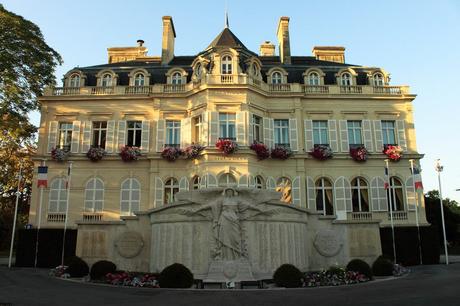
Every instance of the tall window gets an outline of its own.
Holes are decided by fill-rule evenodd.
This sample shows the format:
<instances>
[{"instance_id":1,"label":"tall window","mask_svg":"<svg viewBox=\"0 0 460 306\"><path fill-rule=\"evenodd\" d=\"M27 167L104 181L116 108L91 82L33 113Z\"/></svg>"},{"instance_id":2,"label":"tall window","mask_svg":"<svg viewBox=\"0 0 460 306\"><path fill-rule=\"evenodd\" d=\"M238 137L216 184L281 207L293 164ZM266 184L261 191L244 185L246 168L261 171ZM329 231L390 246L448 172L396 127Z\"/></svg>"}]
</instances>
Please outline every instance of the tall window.
<instances>
[{"instance_id":1,"label":"tall window","mask_svg":"<svg viewBox=\"0 0 460 306\"><path fill-rule=\"evenodd\" d=\"M102 78L102 86L105 87L111 87L112 85L112 75L107 73L108 74L104 74Z\"/></svg>"},{"instance_id":2,"label":"tall window","mask_svg":"<svg viewBox=\"0 0 460 306\"><path fill-rule=\"evenodd\" d=\"M59 123L59 127L58 140L59 148L66 150L70 150L71 143L72 137L72 132L73 124L69 122L61 122Z\"/></svg>"},{"instance_id":3,"label":"tall window","mask_svg":"<svg viewBox=\"0 0 460 306\"><path fill-rule=\"evenodd\" d=\"M387 188L387 196L388 206L390 210L390 198L391 200L391 206L393 211L404 211L404 210L403 187L401 182L398 178L394 177L390 177L390 185L388 190Z\"/></svg>"},{"instance_id":4,"label":"tall window","mask_svg":"<svg viewBox=\"0 0 460 306\"><path fill-rule=\"evenodd\" d=\"M178 181L174 178L170 178L166 181L165 185L164 194L164 204L168 204L173 203L175 199L175 195L179 190L179 186Z\"/></svg>"},{"instance_id":5,"label":"tall window","mask_svg":"<svg viewBox=\"0 0 460 306\"><path fill-rule=\"evenodd\" d=\"M373 76L373 85L376 86L383 86L384 84L384 78L382 74L380 73L375 73Z\"/></svg>"},{"instance_id":6,"label":"tall window","mask_svg":"<svg viewBox=\"0 0 460 306\"><path fill-rule=\"evenodd\" d=\"M279 72L274 72L273 74L272 72L271 79L271 83L274 84L281 84L282 82L282 74Z\"/></svg>"},{"instance_id":7,"label":"tall window","mask_svg":"<svg viewBox=\"0 0 460 306\"><path fill-rule=\"evenodd\" d=\"M253 131L253 137L254 141L259 142L263 141L262 140L262 118L256 115L253 115L252 117Z\"/></svg>"},{"instance_id":8,"label":"tall window","mask_svg":"<svg viewBox=\"0 0 460 306\"><path fill-rule=\"evenodd\" d=\"M128 178L122 183L121 188L121 203L120 207L121 215L133 215L134 212L140 210L140 184L137 179L132 178Z\"/></svg>"},{"instance_id":9,"label":"tall window","mask_svg":"<svg viewBox=\"0 0 460 306\"><path fill-rule=\"evenodd\" d=\"M316 72L310 72L312 73L308 74L308 85L313 86L321 85L320 84L320 78L318 73Z\"/></svg>"},{"instance_id":10,"label":"tall window","mask_svg":"<svg viewBox=\"0 0 460 306\"><path fill-rule=\"evenodd\" d=\"M94 122L93 123L93 137L92 146L95 147L100 147L105 149L106 142L107 128L107 122L105 121L96 121Z\"/></svg>"},{"instance_id":11,"label":"tall window","mask_svg":"<svg viewBox=\"0 0 460 306\"><path fill-rule=\"evenodd\" d=\"M73 74L72 76L71 74L69 85L71 87L80 87L80 75L78 74Z\"/></svg>"},{"instance_id":12,"label":"tall window","mask_svg":"<svg viewBox=\"0 0 460 306\"><path fill-rule=\"evenodd\" d=\"M138 73L135 75L134 82L134 86L144 86L145 84L145 79L144 74L140 73Z\"/></svg>"},{"instance_id":13,"label":"tall window","mask_svg":"<svg viewBox=\"0 0 460 306\"><path fill-rule=\"evenodd\" d=\"M192 189L195 190L199 189L200 187L200 180L199 176L194 176L192 179Z\"/></svg>"},{"instance_id":14,"label":"tall window","mask_svg":"<svg viewBox=\"0 0 460 306\"><path fill-rule=\"evenodd\" d=\"M352 78L350 73L342 73L341 76L340 81L341 79L341 85L344 86L351 86L352 84Z\"/></svg>"},{"instance_id":15,"label":"tall window","mask_svg":"<svg viewBox=\"0 0 460 306\"><path fill-rule=\"evenodd\" d=\"M392 145L396 144L395 135L395 122L393 121L382 121L381 124L382 126L383 142L384 145L390 144Z\"/></svg>"},{"instance_id":16,"label":"tall window","mask_svg":"<svg viewBox=\"0 0 460 306\"><path fill-rule=\"evenodd\" d=\"M140 121L128 121L127 124L127 146L141 147L141 144L142 126L142 122Z\"/></svg>"},{"instance_id":17,"label":"tall window","mask_svg":"<svg viewBox=\"0 0 460 306\"><path fill-rule=\"evenodd\" d=\"M260 176L256 176L255 179L255 188L258 189L264 189L264 181L262 177Z\"/></svg>"},{"instance_id":18,"label":"tall window","mask_svg":"<svg viewBox=\"0 0 460 306\"><path fill-rule=\"evenodd\" d=\"M103 212L104 192L104 185L101 179L96 178L92 178L87 182L85 190L85 200L84 204L85 212Z\"/></svg>"},{"instance_id":19,"label":"tall window","mask_svg":"<svg viewBox=\"0 0 460 306\"><path fill-rule=\"evenodd\" d=\"M320 121L313 121L313 140L315 145L320 144L329 144L328 137L328 123L325 119Z\"/></svg>"},{"instance_id":20,"label":"tall window","mask_svg":"<svg viewBox=\"0 0 460 306\"><path fill-rule=\"evenodd\" d=\"M351 183L352 193L352 198L353 212L368 212L369 210L369 203L368 184L363 178L359 177L354 179L353 179Z\"/></svg>"},{"instance_id":21,"label":"tall window","mask_svg":"<svg viewBox=\"0 0 460 306\"><path fill-rule=\"evenodd\" d=\"M281 193L281 196L280 201L286 203L291 204L292 202L292 188L291 181L289 178L285 177L280 177L277 181L275 190L280 193Z\"/></svg>"},{"instance_id":22,"label":"tall window","mask_svg":"<svg viewBox=\"0 0 460 306\"><path fill-rule=\"evenodd\" d=\"M274 123L275 144L275 145L282 146L289 146L290 141L289 140L289 120L287 119L276 119L275 118Z\"/></svg>"},{"instance_id":23,"label":"tall window","mask_svg":"<svg viewBox=\"0 0 460 306\"><path fill-rule=\"evenodd\" d=\"M194 143L200 143L201 136L202 132L202 123L203 125L202 119L202 115L201 115L194 117L192 123L193 121L193 133L192 138Z\"/></svg>"},{"instance_id":24,"label":"tall window","mask_svg":"<svg viewBox=\"0 0 460 306\"><path fill-rule=\"evenodd\" d=\"M64 213L66 210L67 197L66 180L63 178L57 178L52 181L50 185L49 202L48 213Z\"/></svg>"},{"instance_id":25,"label":"tall window","mask_svg":"<svg viewBox=\"0 0 460 306\"><path fill-rule=\"evenodd\" d=\"M232 58L229 56L224 56L221 61L221 74L232 74Z\"/></svg>"},{"instance_id":26,"label":"tall window","mask_svg":"<svg viewBox=\"0 0 460 306\"><path fill-rule=\"evenodd\" d=\"M228 173L224 173L226 174L222 174L219 178L219 187L236 187L237 183L235 178L232 174Z\"/></svg>"},{"instance_id":27,"label":"tall window","mask_svg":"<svg viewBox=\"0 0 460 306\"><path fill-rule=\"evenodd\" d=\"M361 121L347 121L348 134L349 144L352 145L359 145L363 144L362 138L362 134Z\"/></svg>"},{"instance_id":28,"label":"tall window","mask_svg":"<svg viewBox=\"0 0 460 306\"><path fill-rule=\"evenodd\" d=\"M325 215L333 215L333 190L331 182L326 178L321 178L316 181L315 185L316 191L316 208L318 212L322 212L324 216Z\"/></svg>"},{"instance_id":29,"label":"tall window","mask_svg":"<svg viewBox=\"0 0 460 306\"><path fill-rule=\"evenodd\" d=\"M235 140L236 138L235 123L236 119L236 115L233 113L219 113L219 137L225 139L230 139Z\"/></svg>"},{"instance_id":30,"label":"tall window","mask_svg":"<svg viewBox=\"0 0 460 306\"><path fill-rule=\"evenodd\" d=\"M166 142L165 146L176 147L180 146L180 134L181 122L179 121L171 120L167 120L166 123Z\"/></svg>"},{"instance_id":31,"label":"tall window","mask_svg":"<svg viewBox=\"0 0 460 306\"><path fill-rule=\"evenodd\" d=\"M175 85L179 85L182 84L182 77L181 73L177 72L173 73L171 80L171 83Z\"/></svg>"}]
</instances>

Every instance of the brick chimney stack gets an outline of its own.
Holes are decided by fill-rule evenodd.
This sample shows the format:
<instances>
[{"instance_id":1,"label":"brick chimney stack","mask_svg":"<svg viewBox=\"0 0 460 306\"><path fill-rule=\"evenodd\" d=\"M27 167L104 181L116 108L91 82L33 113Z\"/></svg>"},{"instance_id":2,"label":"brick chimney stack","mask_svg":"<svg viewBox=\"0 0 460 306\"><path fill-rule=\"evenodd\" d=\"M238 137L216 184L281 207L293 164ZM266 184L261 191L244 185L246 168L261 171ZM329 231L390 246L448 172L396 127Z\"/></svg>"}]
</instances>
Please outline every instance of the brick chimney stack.
<instances>
[{"instance_id":1,"label":"brick chimney stack","mask_svg":"<svg viewBox=\"0 0 460 306\"><path fill-rule=\"evenodd\" d=\"M161 64L163 65L167 65L174 57L174 47L175 39L176 35L172 18L171 16L163 16L162 18L163 24L162 47L161 60Z\"/></svg>"},{"instance_id":2,"label":"brick chimney stack","mask_svg":"<svg viewBox=\"0 0 460 306\"><path fill-rule=\"evenodd\" d=\"M285 16L281 17L280 18L277 31L277 35L279 46L279 53L280 59L283 64L291 64L290 40L289 35L289 22L290 18Z\"/></svg>"}]
</instances>

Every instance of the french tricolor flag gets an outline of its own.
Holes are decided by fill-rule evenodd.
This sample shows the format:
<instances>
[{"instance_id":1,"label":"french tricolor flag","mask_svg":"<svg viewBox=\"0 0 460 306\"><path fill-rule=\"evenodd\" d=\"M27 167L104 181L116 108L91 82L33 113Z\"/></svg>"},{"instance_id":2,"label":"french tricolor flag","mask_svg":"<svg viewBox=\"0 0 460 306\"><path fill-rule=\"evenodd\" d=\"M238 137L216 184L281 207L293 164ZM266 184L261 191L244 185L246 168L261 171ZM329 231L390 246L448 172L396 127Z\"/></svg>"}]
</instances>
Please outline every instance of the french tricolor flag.
<instances>
[{"instance_id":1,"label":"french tricolor flag","mask_svg":"<svg viewBox=\"0 0 460 306\"><path fill-rule=\"evenodd\" d=\"M38 169L38 174L37 179L38 177L37 186L38 187L47 187L47 179L48 167L46 166L39 166Z\"/></svg>"},{"instance_id":2,"label":"french tricolor flag","mask_svg":"<svg viewBox=\"0 0 460 306\"><path fill-rule=\"evenodd\" d=\"M412 173L414 178L414 183L415 189L418 189L423 190L422 177L421 179L420 169L416 168L418 167L413 167L413 173ZM412 171L412 167L411 170Z\"/></svg>"}]
</instances>

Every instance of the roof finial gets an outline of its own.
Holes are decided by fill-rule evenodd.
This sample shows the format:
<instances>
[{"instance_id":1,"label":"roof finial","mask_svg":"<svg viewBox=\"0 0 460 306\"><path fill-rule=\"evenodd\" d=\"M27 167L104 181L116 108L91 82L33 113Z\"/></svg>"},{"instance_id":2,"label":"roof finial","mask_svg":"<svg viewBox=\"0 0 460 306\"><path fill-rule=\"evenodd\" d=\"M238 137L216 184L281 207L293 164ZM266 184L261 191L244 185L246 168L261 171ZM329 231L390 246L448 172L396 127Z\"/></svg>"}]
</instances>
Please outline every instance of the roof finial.
<instances>
[{"instance_id":1,"label":"roof finial","mask_svg":"<svg viewBox=\"0 0 460 306\"><path fill-rule=\"evenodd\" d=\"M226 0L225 15L225 28L229 28L228 13L228 3Z\"/></svg>"}]
</instances>

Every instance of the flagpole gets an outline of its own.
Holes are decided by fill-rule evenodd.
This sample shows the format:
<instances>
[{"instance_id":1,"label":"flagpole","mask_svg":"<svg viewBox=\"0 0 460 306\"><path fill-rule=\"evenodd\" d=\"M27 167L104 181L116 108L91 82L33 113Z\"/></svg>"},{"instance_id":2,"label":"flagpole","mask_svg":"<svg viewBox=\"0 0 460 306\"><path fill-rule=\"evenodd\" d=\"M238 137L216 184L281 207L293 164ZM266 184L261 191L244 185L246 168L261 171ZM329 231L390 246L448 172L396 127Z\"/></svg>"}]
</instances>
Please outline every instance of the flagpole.
<instances>
[{"instance_id":1,"label":"flagpole","mask_svg":"<svg viewBox=\"0 0 460 306\"><path fill-rule=\"evenodd\" d=\"M435 169L438 174L439 193L442 222L443 233L444 241L444 246L446 261L446 265L450 264L449 263L447 245L446 231L445 226L445 222L443 208L442 198L441 179L441 175L440 175L443 170L443 166L440 164L440 160L438 159L437 158L435 165Z\"/></svg>"},{"instance_id":2,"label":"flagpole","mask_svg":"<svg viewBox=\"0 0 460 306\"><path fill-rule=\"evenodd\" d=\"M16 194L15 208L13 224L11 240L10 246L9 259L8 264L8 268L11 268L12 258L13 248L15 235L17 216L18 206L20 191L19 191L22 178L22 160L20 163L20 168L18 178L18 184Z\"/></svg>"},{"instance_id":3,"label":"flagpole","mask_svg":"<svg viewBox=\"0 0 460 306\"><path fill-rule=\"evenodd\" d=\"M69 205L70 191L71 179L71 175L72 163L73 162L69 161L68 171L67 180L67 191L66 208L63 237L62 247L61 264L62 265L64 265L65 243L66 234L68 217Z\"/></svg>"},{"instance_id":4,"label":"flagpole","mask_svg":"<svg viewBox=\"0 0 460 306\"><path fill-rule=\"evenodd\" d=\"M419 248L420 264L423 265L422 253L421 240L420 229L419 225L418 206L418 202L419 198L417 190L415 183L414 162L413 158L409 160L411 166L411 170L413 182L414 191L415 203L415 210L416 224L418 236Z\"/></svg>"},{"instance_id":5,"label":"flagpole","mask_svg":"<svg viewBox=\"0 0 460 306\"><path fill-rule=\"evenodd\" d=\"M43 196L43 192L44 186L42 185L40 185L40 189L39 208L38 216L37 229L36 240L35 259L34 266L36 269L37 265L38 258L39 238L39 232L41 228L42 210ZM42 166L45 166L45 160L42 161Z\"/></svg>"},{"instance_id":6,"label":"flagpole","mask_svg":"<svg viewBox=\"0 0 460 306\"><path fill-rule=\"evenodd\" d=\"M385 158L385 162L387 170L386 177L387 175L387 181L389 193L390 216L390 218L392 233L393 252L394 258L394 263L396 263L396 253L395 238L394 223L393 216L393 212L392 193L390 181L389 172L389 160Z\"/></svg>"}]
</instances>

